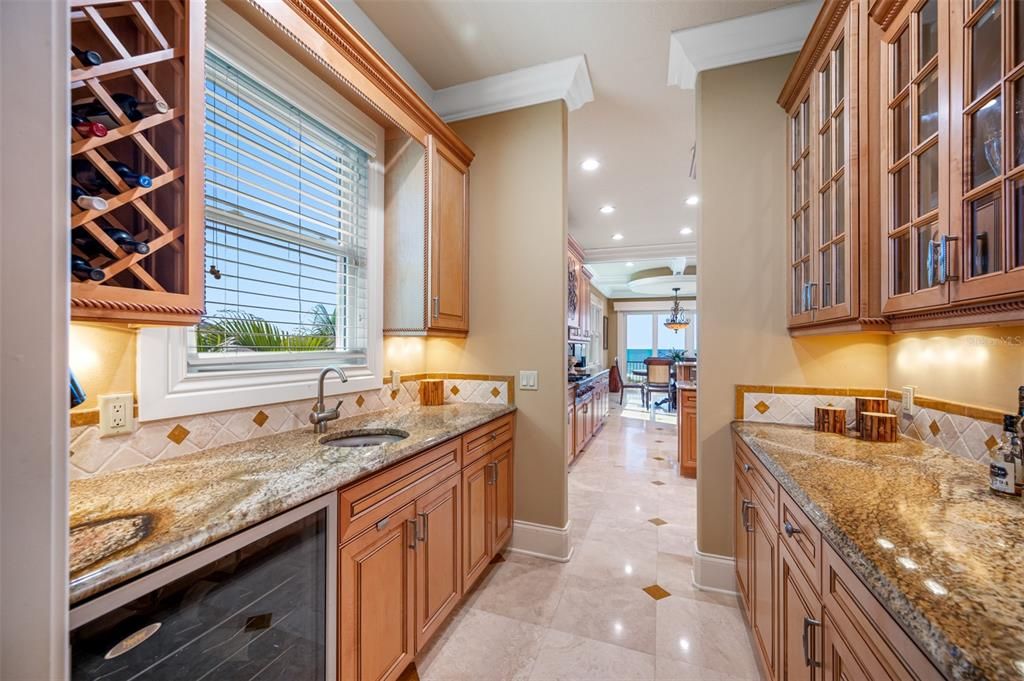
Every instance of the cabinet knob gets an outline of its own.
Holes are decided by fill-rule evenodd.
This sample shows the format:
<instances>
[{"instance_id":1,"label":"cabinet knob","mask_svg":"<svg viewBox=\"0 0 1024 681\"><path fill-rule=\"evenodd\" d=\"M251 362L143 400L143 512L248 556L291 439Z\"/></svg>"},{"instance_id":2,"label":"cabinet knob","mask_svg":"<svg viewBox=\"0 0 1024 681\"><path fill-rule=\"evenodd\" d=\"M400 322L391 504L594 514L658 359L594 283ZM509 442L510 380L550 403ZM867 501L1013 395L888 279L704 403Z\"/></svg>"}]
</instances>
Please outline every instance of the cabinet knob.
<instances>
[{"instance_id":1,"label":"cabinet knob","mask_svg":"<svg viewBox=\"0 0 1024 681\"><path fill-rule=\"evenodd\" d=\"M743 470L745 473L749 473L751 471L751 467L749 463L744 463L743 466Z\"/></svg>"},{"instance_id":2,"label":"cabinet knob","mask_svg":"<svg viewBox=\"0 0 1024 681\"><path fill-rule=\"evenodd\" d=\"M795 526L788 520L784 522L784 531L787 536L791 538L795 534L801 534L802 530L798 527Z\"/></svg>"}]
</instances>

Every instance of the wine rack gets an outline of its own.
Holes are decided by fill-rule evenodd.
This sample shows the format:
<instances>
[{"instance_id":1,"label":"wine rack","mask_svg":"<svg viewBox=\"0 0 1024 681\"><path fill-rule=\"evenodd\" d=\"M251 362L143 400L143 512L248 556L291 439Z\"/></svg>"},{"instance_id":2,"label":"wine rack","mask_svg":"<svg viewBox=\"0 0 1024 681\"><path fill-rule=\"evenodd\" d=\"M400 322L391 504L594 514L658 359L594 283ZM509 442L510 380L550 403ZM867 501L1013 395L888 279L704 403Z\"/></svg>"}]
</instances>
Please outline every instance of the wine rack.
<instances>
[{"instance_id":1,"label":"wine rack","mask_svg":"<svg viewBox=\"0 0 1024 681\"><path fill-rule=\"evenodd\" d=\"M93 278L71 275L71 319L185 326L196 323L203 311L203 104L204 2L200 0L72 0L70 16L72 45L68 47L72 111L81 111L83 106L105 111L106 135L72 125L70 153L74 164L91 163L103 192L85 191L102 199L98 206L84 207L71 200L70 224L73 255L84 259L93 270ZM148 253L122 247L111 235L112 231L148 245ZM121 163L152 182L127 181L115 170ZM118 103L128 97L148 105L137 112Z\"/></svg>"}]
</instances>

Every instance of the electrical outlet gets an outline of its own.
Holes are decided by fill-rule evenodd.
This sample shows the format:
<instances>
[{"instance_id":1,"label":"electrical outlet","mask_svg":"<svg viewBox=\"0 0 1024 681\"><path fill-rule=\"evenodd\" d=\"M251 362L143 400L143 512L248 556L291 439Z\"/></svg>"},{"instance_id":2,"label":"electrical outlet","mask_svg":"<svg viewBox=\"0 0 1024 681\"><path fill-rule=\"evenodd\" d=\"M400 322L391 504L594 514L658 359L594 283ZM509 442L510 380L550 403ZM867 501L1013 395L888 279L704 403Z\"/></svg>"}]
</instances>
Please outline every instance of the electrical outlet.
<instances>
[{"instance_id":1,"label":"electrical outlet","mask_svg":"<svg viewBox=\"0 0 1024 681\"><path fill-rule=\"evenodd\" d=\"M397 370L393 370L390 372L391 380L391 386L392 390L396 390L400 389L401 379L401 372Z\"/></svg>"},{"instance_id":2,"label":"electrical outlet","mask_svg":"<svg viewBox=\"0 0 1024 681\"><path fill-rule=\"evenodd\" d=\"M538 380L538 372L534 370L532 371L520 371L519 386L521 390L530 390L535 391L539 389Z\"/></svg>"},{"instance_id":3,"label":"electrical outlet","mask_svg":"<svg viewBox=\"0 0 1024 681\"><path fill-rule=\"evenodd\" d=\"M133 432L133 397L131 393L118 394L102 395L98 396L99 406L99 431L101 436L113 435Z\"/></svg>"},{"instance_id":4,"label":"electrical outlet","mask_svg":"<svg viewBox=\"0 0 1024 681\"><path fill-rule=\"evenodd\" d=\"M915 386L904 386L901 391L901 412L908 415L912 413L915 393Z\"/></svg>"}]
</instances>

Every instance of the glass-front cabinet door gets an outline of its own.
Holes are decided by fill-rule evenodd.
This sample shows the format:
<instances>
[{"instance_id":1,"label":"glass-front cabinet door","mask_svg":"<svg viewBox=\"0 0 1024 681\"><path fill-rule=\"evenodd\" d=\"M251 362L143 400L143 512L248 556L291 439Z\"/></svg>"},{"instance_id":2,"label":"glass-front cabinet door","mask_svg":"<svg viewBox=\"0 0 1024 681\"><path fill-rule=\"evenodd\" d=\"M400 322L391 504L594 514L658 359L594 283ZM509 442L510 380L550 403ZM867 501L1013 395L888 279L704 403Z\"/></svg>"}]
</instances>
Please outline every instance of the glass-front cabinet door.
<instances>
[{"instance_id":1,"label":"glass-front cabinet door","mask_svg":"<svg viewBox=\"0 0 1024 681\"><path fill-rule=\"evenodd\" d=\"M790 236L789 241L790 267L789 325L799 325L813 321L813 311L811 295L812 275L811 237L812 231L812 192L811 119L809 95L805 93L790 113L789 129L790 169L789 177L790 193Z\"/></svg>"},{"instance_id":2,"label":"glass-front cabinet door","mask_svg":"<svg viewBox=\"0 0 1024 681\"><path fill-rule=\"evenodd\" d=\"M953 139L962 141L953 152L961 156L952 166L961 170L953 185L954 195L950 234L954 237L940 255L946 257L939 275L951 279L951 301L958 302L1021 293L1024 288L1024 5L1006 0L949 0L953 55L962 55L962 64L953 71L951 100Z\"/></svg>"},{"instance_id":3,"label":"glass-front cabinet door","mask_svg":"<svg viewBox=\"0 0 1024 681\"><path fill-rule=\"evenodd\" d=\"M791 327L848 319L856 305L858 193L857 107L854 93L858 70L858 2L850 2L842 13L830 35L822 39L822 47L814 62L808 64L806 82L798 95L789 100L789 146L789 283L788 322Z\"/></svg>"},{"instance_id":4,"label":"glass-front cabinet door","mask_svg":"<svg viewBox=\"0 0 1024 681\"><path fill-rule=\"evenodd\" d=\"M944 258L949 253L949 151L948 104L949 65L947 0L919 0L906 3L884 33L879 62L881 74L881 153L884 172L881 184L881 216L887 256L884 275L886 297L883 312L894 313L946 304L949 299L948 264Z\"/></svg>"}]
</instances>

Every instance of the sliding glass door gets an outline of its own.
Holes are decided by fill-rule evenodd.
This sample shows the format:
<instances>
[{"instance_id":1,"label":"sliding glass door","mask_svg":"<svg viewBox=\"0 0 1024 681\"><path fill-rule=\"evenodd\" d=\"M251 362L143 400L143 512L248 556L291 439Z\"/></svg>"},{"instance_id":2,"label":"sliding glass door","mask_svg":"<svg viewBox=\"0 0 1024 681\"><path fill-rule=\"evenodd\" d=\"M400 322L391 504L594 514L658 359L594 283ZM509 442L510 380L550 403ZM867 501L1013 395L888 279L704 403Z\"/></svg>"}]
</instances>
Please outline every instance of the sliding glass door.
<instances>
[{"instance_id":1,"label":"sliding glass door","mask_svg":"<svg viewBox=\"0 0 1024 681\"><path fill-rule=\"evenodd\" d=\"M633 374L635 370L643 367L643 360L651 356L671 357L674 353L684 352L691 357L696 353L696 330L697 320L695 311L687 311L687 315L690 320L690 326L677 332L666 328L664 324L669 316L669 312L633 312L623 313L625 318L625 350L621 359L625 361L626 373Z\"/></svg>"}]
</instances>

